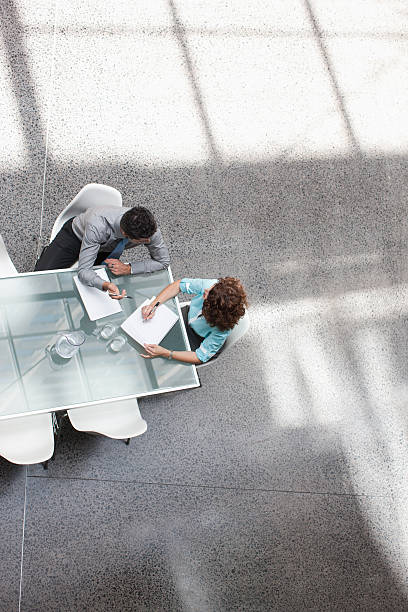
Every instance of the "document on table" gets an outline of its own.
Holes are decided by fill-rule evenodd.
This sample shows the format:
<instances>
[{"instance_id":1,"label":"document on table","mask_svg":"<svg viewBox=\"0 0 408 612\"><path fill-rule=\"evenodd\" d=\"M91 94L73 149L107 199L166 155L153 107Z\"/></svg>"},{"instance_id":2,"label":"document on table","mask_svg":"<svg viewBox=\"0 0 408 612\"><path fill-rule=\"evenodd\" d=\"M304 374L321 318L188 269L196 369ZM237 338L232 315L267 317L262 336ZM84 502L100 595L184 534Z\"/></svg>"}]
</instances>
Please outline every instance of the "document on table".
<instances>
[{"instance_id":1,"label":"document on table","mask_svg":"<svg viewBox=\"0 0 408 612\"><path fill-rule=\"evenodd\" d=\"M122 329L142 346L146 343L153 344L159 344L177 321L179 316L162 304L156 309L153 318L148 320L143 320L141 310L146 305L150 304L155 298L155 295L141 304L121 325Z\"/></svg>"},{"instance_id":2,"label":"document on table","mask_svg":"<svg viewBox=\"0 0 408 612\"><path fill-rule=\"evenodd\" d=\"M122 308L119 300L114 300L110 298L107 292L102 291L97 288L83 284L75 275L74 280L77 287L84 305L88 314L90 320L93 321L114 314L121 312ZM99 269L94 271L103 281L110 282L107 273L105 269Z\"/></svg>"}]
</instances>

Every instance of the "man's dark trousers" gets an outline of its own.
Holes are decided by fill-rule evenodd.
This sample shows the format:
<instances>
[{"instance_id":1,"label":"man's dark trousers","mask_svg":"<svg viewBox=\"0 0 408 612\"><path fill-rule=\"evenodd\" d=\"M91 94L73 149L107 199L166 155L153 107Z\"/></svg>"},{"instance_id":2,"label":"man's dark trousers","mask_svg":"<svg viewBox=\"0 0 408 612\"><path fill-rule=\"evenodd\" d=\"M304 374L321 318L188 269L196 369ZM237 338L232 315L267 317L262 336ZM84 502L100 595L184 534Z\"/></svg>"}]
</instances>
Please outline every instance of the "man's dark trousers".
<instances>
[{"instance_id":1,"label":"man's dark trousers","mask_svg":"<svg viewBox=\"0 0 408 612\"><path fill-rule=\"evenodd\" d=\"M77 237L73 231L72 226L73 217L66 222L49 246L44 250L36 264L35 271L59 269L68 268L72 266L78 259L81 247L81 240ZM109 253L99 251L94 265L100 265L109 255Z\"/></svg>"}]
</instances>

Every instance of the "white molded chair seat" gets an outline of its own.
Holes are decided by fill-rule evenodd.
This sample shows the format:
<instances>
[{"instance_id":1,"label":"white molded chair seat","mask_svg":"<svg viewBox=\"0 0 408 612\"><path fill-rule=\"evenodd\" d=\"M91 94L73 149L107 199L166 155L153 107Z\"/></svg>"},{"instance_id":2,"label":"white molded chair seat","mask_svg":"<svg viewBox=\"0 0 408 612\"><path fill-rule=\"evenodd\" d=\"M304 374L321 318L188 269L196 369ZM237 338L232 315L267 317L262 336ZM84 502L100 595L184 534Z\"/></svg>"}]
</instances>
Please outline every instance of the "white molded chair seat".
<instances>
[{"instance_id":1,"label":"white molded chair seat","mask_svg":"<svg viewBox=\"0 0 408 612\"><path fill-rule=\"evenodd\" d=\"M5 420L0 420L0 455L9 461L16 464L26 465L44 462L51 458L54 452L54 436L51 413L32 415L21 417L12 418Z\"/></svg>"},{"instance_id":2,"label":"white molded chair seat","mask_svg":"<svg viewBox=\"0 0 408 612\"><path fill-rule=\"evenodd\" d=\"M147 423L141 416L136 398L127 400L121 400L68 410L67 413L73 427L79 431L98 433L114 439L128 439L143 434L147 429Z\"/></svg>"},{"instance_id":3,"label":"white molded chair seat","mask_svg":"<svg viewBox=\"0 0 408 612\"><path fill-rule=\"evenodd\" d=\"M234 327L225 342L224 347L222 351L221 356L235 344L239 339L243 337L248 330L250 326L250 320L249 315L247 310L245 314L238 322ZM211 364L217 359L219 355L217 353L212 359L206 362L196 365L197 368L206 366ZM190 302L183 302L179 304L181 309L188 308L190 307Z\"/></svg>"},{"instance_id":4,"label":"white molded chair seat","mask_svg":"<svg viewBox=\"0 0 408 612\"><path fill-rule=\"evenodd\" d=\"M118 190L110 186L95 183L91 183L84 186L71 202L60 214L55 221L51 234L51 241L53 240L64 224L67 220L84 212L89 208L101 206L111 206L122 207L122 196Z\"/></svg>"},{"instance_id":5,"label":"white molded chair seat","mask_svg":"<svg viewBox=\"0 0 408 612\"><path fill-rule=\"evenodd\" d=\"M17 275L18 273L9 255L5 244L3 239L0 234L0 277L4 277Z\"/></svg>"}]
</instances>

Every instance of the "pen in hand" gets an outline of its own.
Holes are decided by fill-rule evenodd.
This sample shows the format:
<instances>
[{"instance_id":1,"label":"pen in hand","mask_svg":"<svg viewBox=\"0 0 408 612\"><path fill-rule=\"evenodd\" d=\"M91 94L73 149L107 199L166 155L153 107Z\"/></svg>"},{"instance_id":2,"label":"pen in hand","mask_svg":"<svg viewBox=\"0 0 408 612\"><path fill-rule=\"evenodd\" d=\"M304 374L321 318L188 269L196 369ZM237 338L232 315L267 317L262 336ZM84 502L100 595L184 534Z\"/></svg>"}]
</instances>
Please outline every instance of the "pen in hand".
<instances>
[{"instance_id":1,"label":"pen in hand","mask_svg":"<svg viewBox=\"0 0 408 612\"><path fill-rule=\"evenodd\" d=\"M126 296L122 296L122 300L123 298L134 299L132 296L127 295ZM108 293L109 296L117 296L121 294Z\"/></svg>"},{"instance_id":2,"label":"pen in hand","mask_svg":"<svg viewBox=\"0 0 408 612\"><path fill-rule=\"evenodd\" d=\"M156 302L153 307L148 316L147 317L143 317L143 320L146 321L150 319L153 315L155 311L160 304L160 302Z\"/></svg>"}]
</instances>

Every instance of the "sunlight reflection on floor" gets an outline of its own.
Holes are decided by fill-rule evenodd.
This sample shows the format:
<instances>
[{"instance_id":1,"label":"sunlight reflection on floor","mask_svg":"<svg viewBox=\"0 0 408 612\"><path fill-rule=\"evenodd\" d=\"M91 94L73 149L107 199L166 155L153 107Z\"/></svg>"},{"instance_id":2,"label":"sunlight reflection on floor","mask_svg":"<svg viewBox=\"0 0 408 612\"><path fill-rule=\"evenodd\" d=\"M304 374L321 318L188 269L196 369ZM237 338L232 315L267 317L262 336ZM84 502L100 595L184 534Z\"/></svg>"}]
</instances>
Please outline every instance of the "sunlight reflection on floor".
<instances>
[{"instance_id":1,"label":"sunlight reflection on floor","mask_svg":"<svg viewBox=\"0 0 408 612\"><path fill-rule=\"evenodd\" d=\"M408 461L408 387L406 381L406 363L397 359L394 346L389 341L389 326L402 315L408 313L408 285L402 284L394 287L354 292L328 299L308 299L282 304L254 306L252 317L254 333L263 337L265 384L269 391L271 415L277 426L287 428L320 427L323 437L325 428L338 435L349 470L349 478L374 537L388 559L393 570L402 580L408 568L408 482L406 476Z\"/></svg>"}]
</instances>

